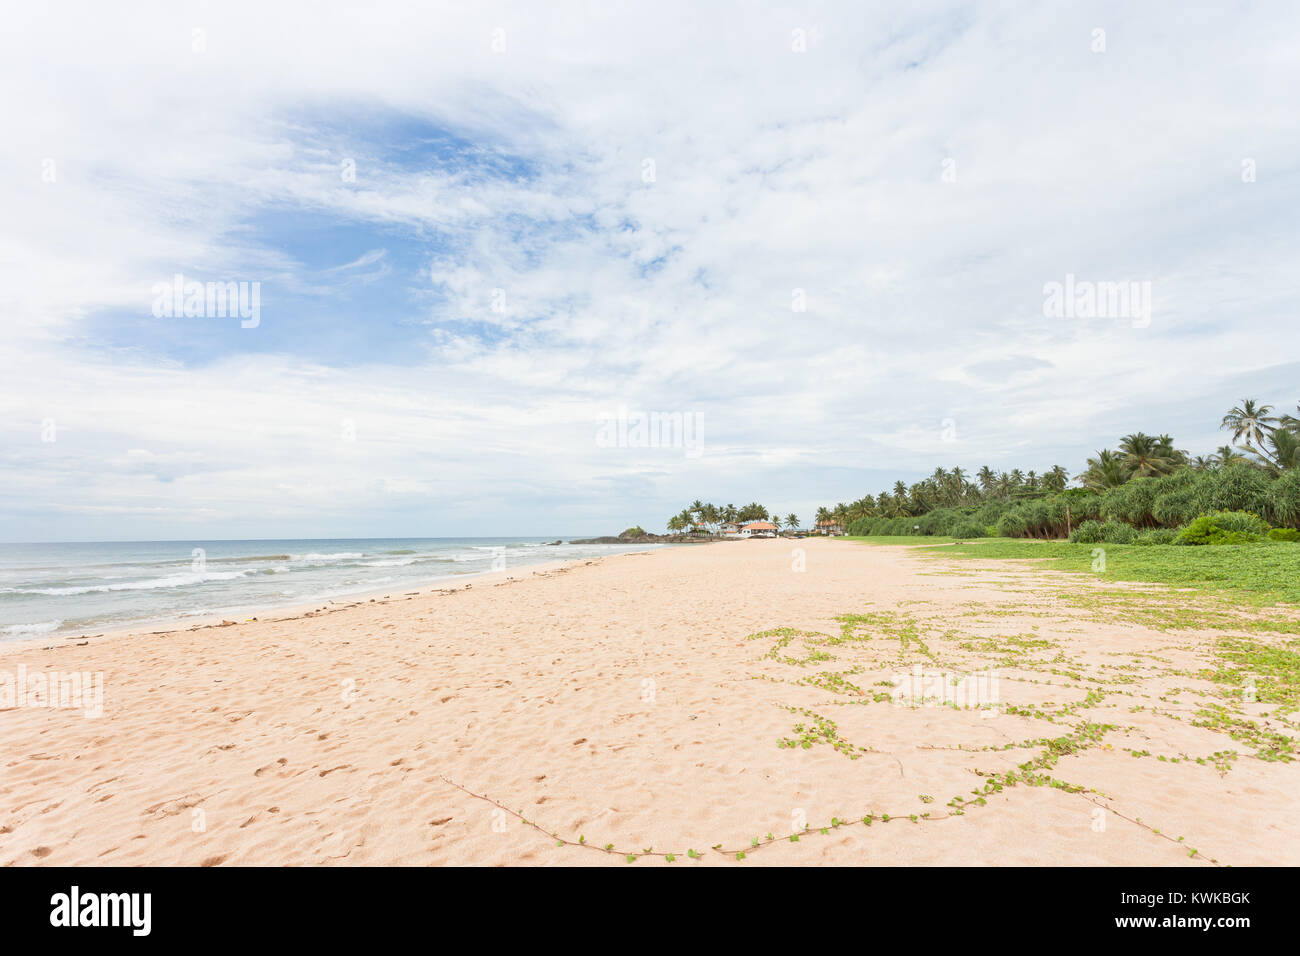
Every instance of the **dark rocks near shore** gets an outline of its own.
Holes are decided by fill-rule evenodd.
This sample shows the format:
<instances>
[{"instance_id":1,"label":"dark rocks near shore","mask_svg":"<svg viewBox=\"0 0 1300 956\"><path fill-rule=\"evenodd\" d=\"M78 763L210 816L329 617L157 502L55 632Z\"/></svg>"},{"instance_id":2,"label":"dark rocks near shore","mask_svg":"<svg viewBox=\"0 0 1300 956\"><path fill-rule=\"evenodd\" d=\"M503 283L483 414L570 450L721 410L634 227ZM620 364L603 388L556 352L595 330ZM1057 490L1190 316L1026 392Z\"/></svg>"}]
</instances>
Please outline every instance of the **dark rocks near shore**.
<instances>
[{"instance_id":1,"label":"dark rocks near shore","mask_svg":"<svg viewBox=\"0 0 1300 956\"><path fill-rule=\"evenodd\" d=\"M572 544L579 545L594 544L638 544L661 543L681 543L704 542L712 539L703 536L682 534L662 535L651 533L645 533L640 535L622 536L604 536L587 539L575 539L568 542Z\"/></svg>"}]
</instances>

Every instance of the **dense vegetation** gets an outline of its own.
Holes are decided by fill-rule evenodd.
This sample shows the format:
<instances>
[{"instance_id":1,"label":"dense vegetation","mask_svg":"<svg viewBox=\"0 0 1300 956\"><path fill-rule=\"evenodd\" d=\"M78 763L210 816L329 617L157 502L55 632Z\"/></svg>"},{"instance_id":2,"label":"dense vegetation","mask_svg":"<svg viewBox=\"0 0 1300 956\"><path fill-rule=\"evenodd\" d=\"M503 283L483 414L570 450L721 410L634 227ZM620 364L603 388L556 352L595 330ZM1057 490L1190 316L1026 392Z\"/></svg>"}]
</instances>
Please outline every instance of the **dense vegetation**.
<instances>
[{"instance_id":1,"label":"dense vegetation","mask_svg":"<svg viewBox=\"0 0 1300 956\"><path fill-rule=\"evenodd\" d=\"M818 511L818 520L838 521L852 535L943 535L955 537L1066 538L1082 543L1213 545L1270 540L1295 541L1300 533L1300 417L1271 415L1272 408L1248 399L1225 415L1221 426L1231 432L1235 445L1221 447L1214 455L1193 457L1176 448L1169 435L1152 436L1139 432L1124 437L1116 450L1100 450L1075 479L1082 487L1068 488L1068 472L1059 465L1040 476L1035 472L979 470L972 480L962 468L937 469L934 475L909 487L898 481L890 491Z\"/></svg>"}]
</instances>

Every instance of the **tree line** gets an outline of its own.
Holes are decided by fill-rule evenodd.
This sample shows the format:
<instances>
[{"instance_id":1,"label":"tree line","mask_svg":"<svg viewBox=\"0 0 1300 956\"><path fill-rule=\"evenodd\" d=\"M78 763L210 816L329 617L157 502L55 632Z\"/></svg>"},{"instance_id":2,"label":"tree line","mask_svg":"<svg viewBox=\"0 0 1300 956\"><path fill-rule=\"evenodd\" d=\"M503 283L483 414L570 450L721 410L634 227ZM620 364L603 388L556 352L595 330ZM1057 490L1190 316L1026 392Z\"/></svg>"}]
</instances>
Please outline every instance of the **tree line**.
<instances>
[{"instance_id":1,"label":"tree line","mask_svg":"<svg viewBox=\"0 0 1300 956\"><path fill-rule=\"evenodd\" d=\"M721 506L697 500L667 521L667 529L674 534L690 531L714 533L724 524L730 523L739 524L751 521L765 520L770 522L778 529L797 530L801 522L795 513L790 513L783 517L756 502L739 507L732 504Z\"/></svg>"},{"instance_id":2,"label":"tree line","mask_svg":"<svg viewBox=\"0 0 1300 956\"><path fill-rule=\"evenodd\" d=\"M817 510L817 521L833 521L847 527L866 518L895 518L918 517L940 509L972 509L991 502L1020 502L1063 494L1073 479L1084 490L1100 493L1123 486L1136 479L1166 477L1184 469L1199 473L1212 473L1236 466L1251 468L1272 479L1300 468L1300 403L1295 414L1273 415L1274 407L1247 398L1224 415L1220 426L1231 433L1232 444L1221 446L1211 454L1194 456L1176 447L1172 436L1136 432L1122 437L1116 449L1103 449L1087 459L1084 470L1072 479L1066 469L1058 464L1041 474L1016 468L1002 473L985 465L972 475L960 467L936 469L931 476L910 485L898 480L890 490Z\"/></svg>"}]
</instances>

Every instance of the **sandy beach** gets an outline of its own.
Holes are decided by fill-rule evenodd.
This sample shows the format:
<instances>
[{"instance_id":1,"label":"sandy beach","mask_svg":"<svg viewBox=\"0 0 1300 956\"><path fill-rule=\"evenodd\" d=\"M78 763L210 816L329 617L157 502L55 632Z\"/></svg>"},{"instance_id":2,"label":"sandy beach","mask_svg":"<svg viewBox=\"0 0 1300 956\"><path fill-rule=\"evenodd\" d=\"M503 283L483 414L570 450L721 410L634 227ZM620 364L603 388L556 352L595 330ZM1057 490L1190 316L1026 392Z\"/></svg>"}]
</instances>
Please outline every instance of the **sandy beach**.
<instances>
[{"instance_id":1,"label":"sandy beach","mask_svg":"<svg viewBox=\"0 0 1300 956\"><path fill-rule=\"evenodd\" d=\"M0 710L0 863L192 865L629 865L799 865L1235 865L1300 863L1300 822L1293 811L1300 766L1252 757L1255 748L1197 720L1217 687L1203 676L1223 631L1169 630L1065 598L1100 586L1088 577L825 539L687 546L484 577L460 586L229 625L78 641L33 641L0 648L0 672L103 672L103 716L36 705ZM953 704L929 677L995 673L997 680Z\"/></svg>"}]
</instances>

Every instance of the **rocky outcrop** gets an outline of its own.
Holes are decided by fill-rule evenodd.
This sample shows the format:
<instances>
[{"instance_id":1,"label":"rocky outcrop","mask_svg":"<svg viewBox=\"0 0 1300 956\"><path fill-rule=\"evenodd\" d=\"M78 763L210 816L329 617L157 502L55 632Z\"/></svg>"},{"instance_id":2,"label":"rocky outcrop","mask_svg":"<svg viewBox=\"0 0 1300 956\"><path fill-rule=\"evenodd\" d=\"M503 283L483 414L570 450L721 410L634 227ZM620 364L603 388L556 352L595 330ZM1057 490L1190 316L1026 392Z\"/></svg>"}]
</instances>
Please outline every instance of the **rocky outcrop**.
<instances>
[{"instance_id":1,"label":"rocky outcrop","mask_svg":"<svg viewBox=\"0 0 1300 956\"><path fill-rule=\"evenodd\" d=\"M587 539L573 539L567 543L574 544L639 544L662 543L688 543L703 542L714 539L704 536L696 536L683 534L661 535L649 533L639 535L629 536L604 536Z\"/></svg>"}]
</instances>

